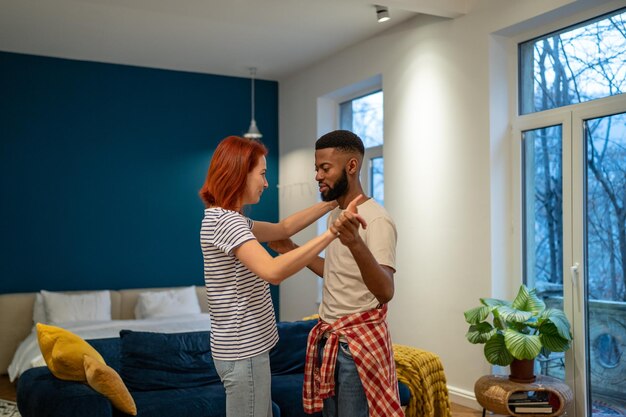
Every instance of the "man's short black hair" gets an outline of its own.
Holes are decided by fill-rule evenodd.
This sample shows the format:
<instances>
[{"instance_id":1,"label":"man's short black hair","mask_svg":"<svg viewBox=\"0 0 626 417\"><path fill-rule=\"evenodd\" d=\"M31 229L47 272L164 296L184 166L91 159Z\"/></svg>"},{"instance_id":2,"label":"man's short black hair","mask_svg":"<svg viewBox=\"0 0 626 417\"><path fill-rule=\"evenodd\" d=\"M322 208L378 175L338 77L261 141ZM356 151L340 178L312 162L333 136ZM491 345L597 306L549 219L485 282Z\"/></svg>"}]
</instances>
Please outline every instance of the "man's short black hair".
<instances>
[{"instance_id":1,"label":"man's short black hair","mask_svg":"<svg viewBox=\"0 0 626 417\"><path fill-rule=\"evenodd\" d=\"M334 130L322 136L316 141L315 148L316 150L330 148L336 148L342 151L349 151L358 152L362 157L364 154L364 146L362 141L359 136L352 132L347 130Z\"/></svg>"}]
</instances>

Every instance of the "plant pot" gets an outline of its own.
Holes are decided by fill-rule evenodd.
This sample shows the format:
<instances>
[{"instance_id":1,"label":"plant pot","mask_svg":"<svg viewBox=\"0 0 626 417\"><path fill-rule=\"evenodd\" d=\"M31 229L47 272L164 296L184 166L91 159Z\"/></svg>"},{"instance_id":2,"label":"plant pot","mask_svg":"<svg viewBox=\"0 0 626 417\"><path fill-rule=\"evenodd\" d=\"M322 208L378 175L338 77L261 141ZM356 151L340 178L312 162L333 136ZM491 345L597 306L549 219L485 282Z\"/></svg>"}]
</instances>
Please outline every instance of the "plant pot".
<instances>
[{"instance_id":1,"label":"plant pot","mask_svg":"<svg viewBox=\"0 0 626 417\"><path fill-rule=\"evenodd\" d=\"M534 374L534 365L535 361L534 359L528 360L522 360L514 359L510 366L510 371L509 380L520 383L530 383L534 382L536 378Z\"/></svg>"}]
</instances>

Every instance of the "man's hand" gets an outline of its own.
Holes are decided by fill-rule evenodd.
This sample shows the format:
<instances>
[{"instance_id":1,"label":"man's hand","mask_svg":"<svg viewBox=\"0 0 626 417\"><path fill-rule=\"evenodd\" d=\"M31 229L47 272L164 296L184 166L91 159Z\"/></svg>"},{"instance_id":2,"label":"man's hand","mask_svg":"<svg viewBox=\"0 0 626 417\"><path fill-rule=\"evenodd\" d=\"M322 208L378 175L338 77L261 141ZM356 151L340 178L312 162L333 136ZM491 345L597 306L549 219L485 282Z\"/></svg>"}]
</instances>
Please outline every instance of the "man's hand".
<instances>
[{"instance_id":1,"label":"man's hand","mask_svg":"<svg viewBox=\"0 0 626 417\"><path fill-rule=\"evenodd\" d=\"M358 213L357 205L366 198L361 194L351 201L347 207L331 225L330 229L340 240L344 245L349 246L361 239L358 233L359 225L366 229L367 224L363 218Z\"/></svg>"},{"instance_id":2,"label":"man's hand","mask_svg":"<svg viewBox=\"0 0 626 417\"><path fill-rule=\"evenodd\" d=\"M348 205L345 211L358 215L356 217L359 222L360 222L362 227L366 230L367 225L366 221L360 216L358 214L358 205L366 200L366 197L362 194L360 194L352 200Z\"/></svg>"},{"instance_id":3,"label":"man's hand","mask_svg":"<svg viewBox=\"0 0 626 417\"><path fill-rule=\"evenodd\" d=\"M283 254L288 252L296 248L297 246L292 240L288 238L288 239L273 241L267 243L270 249L271 249L279 254Z\"/></svg>"}]
</instances>

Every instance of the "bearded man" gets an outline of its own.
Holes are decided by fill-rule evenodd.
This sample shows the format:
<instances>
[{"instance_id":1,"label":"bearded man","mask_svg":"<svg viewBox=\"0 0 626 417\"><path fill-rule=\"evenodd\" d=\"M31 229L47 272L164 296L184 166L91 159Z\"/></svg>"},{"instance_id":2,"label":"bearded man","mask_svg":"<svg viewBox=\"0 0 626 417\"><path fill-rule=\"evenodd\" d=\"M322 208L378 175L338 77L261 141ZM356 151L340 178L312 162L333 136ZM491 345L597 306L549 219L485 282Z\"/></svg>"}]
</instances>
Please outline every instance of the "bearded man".
<instances>
[{"instance_id":1,"label":"bearded man","mask_svg":"<svg viewBox=\"0 0 626 417\"><path fill-rule=\"evenodd\" d=\"M318 257L307 267L324 279L322 302L319 308L319 321L309 334L303 393L304 412L313 413L322 410L324 417L388 417L405 416L400 405L392 346L386 320L387 304L393 297L397 232L393 221L385 209L372 198L362 198L356 209L367 224L367 228L360 228L356 216L344 210L352 199L364 194L359 175L364 156L363 142L356 134L345 130L336 130L324 135L317 140L315 148L315 170L322 201L336 200L339 206L329 213L328 223L335 225L340 236L325 249L325 258ZM270 244L280 254L297 247L289 240Z\"/></svg>"}]
</instances>

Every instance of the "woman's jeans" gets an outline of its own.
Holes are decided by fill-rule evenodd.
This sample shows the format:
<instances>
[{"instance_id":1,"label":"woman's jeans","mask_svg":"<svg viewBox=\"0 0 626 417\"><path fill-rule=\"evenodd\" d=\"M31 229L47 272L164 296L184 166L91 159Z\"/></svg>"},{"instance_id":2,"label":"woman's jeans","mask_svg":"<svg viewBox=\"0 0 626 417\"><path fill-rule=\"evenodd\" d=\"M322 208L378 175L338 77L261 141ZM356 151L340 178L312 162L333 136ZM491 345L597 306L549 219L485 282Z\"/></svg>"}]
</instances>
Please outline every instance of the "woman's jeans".
<instances>
[{"instance_id":1,"label":"woman's jeans","mask_svg":"<svg viewBox=\"0 0 626 417\"><path fill-rule=\"evenodd\" d=\"M224 385L226 393L226 417L272 417L271 394L271 376L269 358L269 351L259 355L241 360L227 361L214 359L216 369Z\"/></svg>"},{"instance_id":2,"label":"woman's jeans","mask_svg":"<svg viewBox=\"0 0 626 417\"><path fill-rule=\"evenodd\" d=\"M355 364L347 343L341 342L340 341L335 368L335 396L323 400L323 417L369 417L369 413L366 395ZM319 362L321 364L323 348L326 340L322 340L318 348L320 353Z\"/></svg>"}]
</instances>

